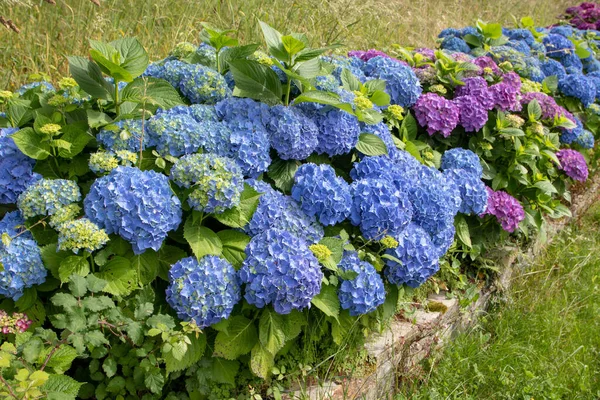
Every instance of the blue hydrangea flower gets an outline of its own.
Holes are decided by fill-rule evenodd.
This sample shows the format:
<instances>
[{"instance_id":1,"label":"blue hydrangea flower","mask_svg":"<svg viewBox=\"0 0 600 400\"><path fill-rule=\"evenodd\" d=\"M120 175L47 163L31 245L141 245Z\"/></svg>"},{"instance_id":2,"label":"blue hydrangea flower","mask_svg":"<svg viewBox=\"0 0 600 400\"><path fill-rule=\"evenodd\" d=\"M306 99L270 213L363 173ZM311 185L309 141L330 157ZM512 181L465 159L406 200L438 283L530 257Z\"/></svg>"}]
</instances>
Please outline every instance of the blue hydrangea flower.
<instances>
[{"instance_id":1,"label":"blue hydrangea flower","mask_svg":"<svg viewBox=\"0 0 600 400\"><path fill-rule=\"evenodd\" d=\"M301 110L295 107L286 107L280 105L270 108L270 119L266 126L271 136L271 145L277 152L280 157L285 160L291 159L300 160L307 158L316 148L318 144L319 131L314 122L304 115Z\"/></svg>"},{"instance_id":2,"label":"blue hydrangea flower","mask_svg":"<svg viewBox=\"0 0 600 400\"><path fill-rule=\"evenodd\" d=\"M78 186L74 181L59 179L41 179L28 187L19 197L17 203L20 210L25 218L30 218L36 216L52 215L63 206L78 202L81 198L81 194Z\"/></svg>"},{"instance_id":3,"label":"blue hydrangea flower","mask_svg":"<svg viewBox=\"0 0 600 400\"><path fill-rule=\"evenodd\" d=\"M9 236L13 237L17 236L29 239L34 239L29 231L24 231L25 226L25 222L20 212L18 211L13 211L5 214L0 223L0 237L2 233L7 233Z\"/></svg>"},{"instance_id":4,"label":"blue hydrangea flower","mask_svg":"<svg viewBox=\"0 0 600 400\"><path fill-rule=\"evenodd\" d=\"M174 107L168 110L168 113L172 115L186 115L191 117L198 122L208 121L217 122L219 121L215 106L214 105L200 104L193 104L190 106L182 105Z\"/></svg>"},{"instance_id":5,"label":"blue hydrangea flower","mask_svg":"<svg viewBox=\"0 0 600 400\"><path fill-rule=\"evenodd\" d=\"M10 136L18 130L18 128L4 128L0 130L0 204L13 204L17 202L18 196L26 190L33 183L42 177L38 174L33 172L33 168L35 161L22 153L18 148Z\"/></svg>"},{"instance_id":6,"label":"blue hydrangea flower","mask_svg":"<svg viewBox=\"0 0 600 400\"><path fill-rule=\"evenodd\" d=\"M245 176L255 178L267 170L271 163L269 134L264 126L247 118L239 117L241 118L233 118L226 123L231 132L230 140L231 154L236 161Z\"/></svg>"},{"instance_id":7,"label":"blue hydrangea flower","mask_svg":"<svg viewBox=\"0 0 600 400\"><path fill-rule=\"evenodd\" d=\"M594 136L591 132L587 130L583 130L581 134L575 139L575 143L579 145L584 148L589 149L593 148L594 146L595 141Z\"/></svg>"},{"instance_id":8,"label":"blue hydrangea flower","mask_svg":"<svg viewBox=\"0 0 600 400\"><path fill-rule=\"evenodd\" d=\"M47 272L42 262L40 249L35 241L21 236L12 239L9 245L0 244L0 263L4 266L0 273L0 295L10 298L15 301L19 299L23 294L25 289L37 284L41 284L45 282Z\"/></svg>"},{"instance_id":9,"label":"blue hydrangea flower","mask_svg":"<svg viewBox=\"0 0 600 400\"><path fill-rule=\"evenodd\" d=\"M531 55L531 50L529 46L526 42L518 40L512 40L508 42L505 45L512 48L523 54L523 55L527 57Z\"/></svg>"},{"instance_id":10,"label":"blue hydrangea flower","mask_svg":"<svg viewBox=\"0 0 600 400\"><path fill-rule=\"evenodd\" d=\"M240 281L246 284L244 299L260 309L271 303L278 314L289 314L293 309L300 310L310 306L311 299L320 292L323 276L318 262L305 241L284 230L269 229L251 239L245 250L247 256L239 272Z\"/></svg>"},{"instance_id":11,"label":"blue hydrangea flower","mask_svg":"<svg viewBox=\"0 0 600 400\"><path fill-rule=\"evenodd\" d=\"M364 61L359 58L355 57L329 56L322 56L321 59L324 62L332 64L335 68L331 74L336 78L338 82L338 86L341 85L341 74L344 69L348 69L357 79L364 83L367 79L363 71Z\"/></svg>"},{"instance_id":12,"label":"blue hydrangea flower","mask_svg":"<svg viewBox=\"0 0 600 400\"><path fill-rule=\"evenodd\" d=\"M488 195L486 187L481 178L462 169L446 169L443 174L448 179L454 181L460 191L461 201L459 212L466 214L472 214L479 215L486 211Z\"/></svg>"},{"instance_id":13,"label":"blue hydrangea flower","mask_svg":"<svg viewBox=\"0 0 600 400\"><path fill-rule=\"evenodd\" d=\"M583 70L583 64L580 58L575 54L570 54L563 57L559 60L565 69L567 74L582 74Z\"/></svg>"},{"instance_id":14,"label":"blue hydrangea flower","mask_svg":"<svg viewBox=\"0 0 600 400\"><path fill-rule=\"evenodd\" d=\"M39 82L34 82L21 86L18 90L17 88L16 93L20 96L22 96L26 92L31 89L35 88L40 87L41 93L45 94L46 93L55 92L56 90L54 86L50 83L46 81L37 81Z\"/></svg>"},{"instance_id":15,"label":"blue hydrangea flower","mask_svg":"<svg viewBox=\"0 0 600 400\"><path fill-rule=\"evenodd\" d=\"M344 111L337 109L332 109L323 114L320 113L316 114L315 122L319 130L318 139L318 144L315 151L319 154L325 153L331 157L348 153L355 147L358 142L360 131L358 119L354 116Z\"/></svg>"},{"instance_id":16,"label":"blue hydrangea flower","mask_svg":"<svg viewBox=\"0 0 600 400\"><path fill-rule=\"evenodd\" d=\"M385 180L379 179L366 178L354 182L351 187L353 198L351 213L350 217L352 224L360 227L363 236L367 239L371 239L378 240L387 235L394 236L400 233L410 221L413 215L412 207L407 195Z\"/></svg>"},{"instance_id":17,"label":"blue hydrangea flower","mask_svg":"<svg viewBox=\"0 0 600 400\"><path fill-rule=\"evenodd\" d=\"M232 159L209 153L204 154L193 154L182 157L175 163L171 170L171 178L178 186L192 189L188 196L188 203L194 210L210 213L220 213L239 204L244 186L243 176L240 168Z\"/></svg>"},{"instance_id":18,"label":"blue hydrangea flower","mask_svg":"<svg viewBox=\"0 0 600 400\"><path fill-rule=\"evenodd\" d=\"M362 122L360 124L360 133L370 133L375 135L382 139L386 146L388 152L387 156L392 159L396 159L399 151L394 142L392 135L388 126L385 122L381 122L376 124L366 124Z\"/></svg>"},{"instance_id":19,"label":"blue hydrangea flower","mask_svg":"<svg viewBox=\"0 0 600 400\"><path fill-rule=\"evenodd\" d=\"M600 98L600 74L596 73L594 73L586 75L587 81L593 83L595 90L595 96L596 98Z\"/></svg>"},{"instance_id":20,"label":"blue hydrangea flower","mask_svg":"<svg viewBox=\"0 0 600 400\"><path fill-rule=\"evenodd\" d=\"M140 151L140 144L142 144L142 149L156 145L152 141L150 135L144 133L142 138L142 120L120 120L101 129L96 136L96 140L107 150L112 151L125 150L137 153Z\"/></svg>"},{"instance_id":21,"label":"blue hydrangea flower","mask_svg":"<svg viewBox=\"0 0 600 400\"><path fill-rule=\"evenodd\" d=\"M294 177L295 183L292 189L291 195L293 199L300 203L302 209L308 216L316 216L322 225L334 225L346 219L349 215L352 202L352 197L350 193L350 186L341 178L336 176L334 169L329 165L325 164L319 165L309 163L301 166L297 171Z\"/></svg>"},{"instance_id":22,"label":"blue hydrangea flower","mask_svg":"<svg viewBox=\"0 0 600 400\"><path fill-rule=\"evenodd\" d=\"M202 61L202 64L210 66L216 66L216 49L208 44L206 43L200 43L196 50L196 54L199 56Z\"/></svg>"},{"instance_id":23,"label":"blue hydrangea flower","mask_svg":"<svg viewBox=\"0 0 600 400\"><path fill-rule=\"evenodd\" d=\"M550 29L550 33L553 34L561 35L567 38L573 36L574 32L572 27L567 25L562 25L560 26L555 26Z\"/></svg>"},{"instance_id":24,"label":"blue hydrangea flower","mask_svg":"<svg viewBox=\"0 0 600 400\"><path fill-rule=\"evenodd\" d=\"M366 63L364 68L365 74L372 78L386 80L386 92L391 96L391 104L396 104L406 108L413 106L416 102L422 91L418 78L410 67L399 62L391 59L379 56L371 59Z\"/></svg>"},{"instance_id":25,"label":"blue hydrangea flower","mask_svg":"<svg viewBox=\"0 0 600 400\"><path fill-rule=\"evenodd\" d=\"M481 179L483 174L483 169L478 155L470 150L459 148L454 148L447 151L442 155L441 162L441 170L454 169L462 169L471 174Z\"/></svg>"},{"instance_id":26,"label":"blue hydrangea flower","mask_svg":"<svg viewBox=\"0 0 600 400\"><path fill-rule=\"evenodd\" d=\"M199 261L194 257L183 258L172 265L169 271L169 285L166 290L166 299L169 305L176 311L179 318L185 321L193 321L200 328L205 328L229 317L234 307L241 299L240 287L237 278L236 272L230 263L218 256L205 256Z\"/></svg>"},{"instance_id":27,"label":"blue hydrangea flower","mask_svg":"<svg viewBox=\"0 0 600 400\"><path fill-rule=\"evenodd\" d=\"M558 59L570 54L574 53L574 46L572 42L568 39L561 35L553 34L549 34L542 39L544 45L546 49L546 55L553 58Z\"/></svg>"},{"instance_id":28,"label":"blue hydrangea flower","mask_svg":"<svg viewBox=\"0 0 600 400\"><path fill-rule=\"evenodd\" d=\"M596 88L592 81L583 75L568 75L559 80L558 89L565 95L579 99L586 108L595 101L596 93Z\"/></svg>"},{"instance_id":29,"label":"blue hydrangea flower","mask_svg":"<svg viewBox=\"0 0 600 400\"><path fill-rule=\"evenodd\" d=\"M231 90L222 75L216 71L210 68L200 64L186 64L181 73L181 77L177 86L185 97L189 99L191 103L199 103L214 104L227 97L231 96Z\"/></svg>"},{"instance_id":30,"label":"blue hydrangea flower","mask_svg":"<svg viewBox=\"0 0 600 400\"><path fill-rule=\"evenodd\" d=\"M535 39L532 33L527 29L510 29L512 30L507 30L506 35L509 39L513 40L517 40L526 42L528 46L532 46L535 42Z\"/></svg>"},{"instance_id":31,"label":"blue hydrangea flower","mask_svg":"<svg viewBox=\"0 0 600 400\"><path fill-rule=\"evenodd\" d=\"M559 80L563 78L566 74L565 69L561 63L553 59L549 58L542 62L541 61L540 67L542 71L547 77L552 76L556 76Z\"/></svg>"},{"instance_id":32,"label":"blue hydrangea flower","mask_svg":"<svg viewBox=\"0 0 600 400\"><path fill-rule=\"evenodd\" d=\"M272 228L281 230L285 230L311 244L320 241L324 235L323 228L318 222L314 216L309 216L304 212L299 204L290 197L286 196L272 188L268 183L251 179L246 182L261 194L258 206L250 222L243 228L247 233L253 236L260 234L264 231Z\"/></svg>"},{"instance_id":33,"label":"blue hydrangea flower","mask_svg":"<svg viewBox=\"0 0 600 400\"><path fill-rule=\"evenodd\" d=\"M420 163L409 154L405 163L398 163L384 156L377 156L365 157L359 162L354 164L354 168L350 171L350 175L353 180L368 179L377 179L384 180L392 184L401 191L406 191L412 186L412 182L419 177L418 171L421 167ZM408 154L403 151L399 151L398 154Z\"/></svg>"},{"instance_id":34,"label":"blue hydrangea flower","mask_svg":"<svg viewBox=\"0 0 600 400\"><path fill-rule=\"evenodd\" d=\"M340 84L337 78L333 75L325 75L321 76L318 76L314 79L316 80L315 84L315 88L322 91L333 92L338 89Z\"/></svg>"},{"instance_id":35,"label":"blue hydrangea flower","mask_svg":"<svg viewBox=\"0 0 600 400\"><path fill-rule=\"evenodd\" d=\"M453 28L445 28L439 33L438 38L457 37L461 37L462 35L461 31L459 29Z\"/></svg>"},{"instance_id":36,"label":"blue hydrangea flower","mask_svg":"<svg viewBox=\"0 0 600 400\"><path fill-rule=\"evenodd\" d=\"M437 258L440 258L444 256L454 241L454 237L456 232L454 224L450 224L447 228L443 230L432 236L431 235L432 243L434 244L436 251L435 253Z\"/></svg>"},{"instance_id":37,"label":"blue hydrangea flower","mask_svg":"<svg viewBox=\"0 0 600 400\"><path fill-rule=\"evenodd\" d=\"M453 36L449 36L444 39L441 44L441 48L448 51L459 52L468 54L470 52L470 48L468 44L461 38Z\"/></svg>"},{"instance_id":38,"label":"blue hydrangea flower","mask_svg":"<svg viewBox=\"0 0 600 400\"><path fill-rule=\"evenodd\" d=\"M386 253L400 260L401 264L388 259L385 261L387 268L383 271L389 282L398 285L406 284L411 287L416 288L422 284L439 270L439 266L436 248L427 232L423 229L415 224L410 223L405 230L396 237L399 244L396 248L386 250Z\"/></svg>"},{"instance_id":39,"label":"blue hydrangea flower","mask_svg":"<svg viewBox=\"0 0 600 400\"><path fill-rule=\"evenodd\" d=\"M229 122L236 120L249 120L255 123L266 125L270 119L270 109L268 105L248 98L230 97L218 102L215 106L215 110L219 119Z\"/></svg>"},{"instance_id":40,"label":"blue hydrangea flower","mask_svg":"<svg viewBox=\"0 0 600 400\"><path fill-rule=\"evenodd\" d=\"M371 263L360 260L357 252L350 252L346 251L338 267L343 272L353 272L357 274L355 278L350 280L340 279L340 283L338 291L338 296L342 309L349 310L350 316L357 316L369 313L373 311L380 305L384 303L386 294L382 278Z\"/></svg>"},{"instance_id":41,"label":"blue hydrangea flower","mask_svg":"<svg viewBox=\"0 0 600 400\"><path fill-rule=\"evenodd\" d=\"M446 228L453 223L454 217L458 211L462 201L459 190L455 183L446 179L443 174L436 170L431 168L424 168L419 171L420 173L419 179L414 181L408 192L409 199L413 207L413 222L425 229L431 235L435 235Z\"/></svg>"},{"instance_id":42,"label":"blue hydrangea flower","mask_svg":"<svg viewBox=\"0 0 600 400\"><path fill-rule=\"evenodd\" d=\"M570 144L577 140L578 137L583 134L583 125L581 121L577 118L575 118L576 127L571 129L563 129L560 138L560 142L564 144Z\"/></svg>"},{"instance_id":43,"label":"blue hydrangea flower","mask_svg":"<svg viewBox=\"0 0 600 400\"><path fill-rule=\"evenodd\" d=\"M117 234L132 244L134 253L139 255L149 248L158 251L169 231L176 230L181 221L182 214L180 201L171 190L168 179L165 175L152 171L142 171L136 168L120 166L107 175L99 178L93 183L88 194L84 200L84 208L86 216L109 234Z\"/></svg>"}]
</instances>

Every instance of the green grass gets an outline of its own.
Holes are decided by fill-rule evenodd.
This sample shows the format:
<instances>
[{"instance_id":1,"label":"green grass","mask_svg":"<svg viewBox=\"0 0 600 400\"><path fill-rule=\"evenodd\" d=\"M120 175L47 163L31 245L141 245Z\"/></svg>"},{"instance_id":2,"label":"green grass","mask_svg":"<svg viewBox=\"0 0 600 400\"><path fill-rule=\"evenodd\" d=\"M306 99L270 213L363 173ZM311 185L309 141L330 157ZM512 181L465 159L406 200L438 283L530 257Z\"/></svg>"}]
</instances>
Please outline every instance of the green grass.
<instances>
[{"instance_id":1,"label":"green grass","mask_svg":"<svg viewBox=\"0 0 600 400\"><path fill-rule=\"evenodd\" d=\"M260 40L256 20L260 18L283 31L307 32L316 45L340 41L350 48L385 48L395 43L407 46L433 46L438 32L447 27L462 27L473 23L477 18L509 24L513 22L512 14L519 17L532 15L538 25L552 24L565 8L574 4L574 0L351 0L100 0L102 6L98 7L87 0L56 0L56 7L39 0L0 0L0 15L13 20L21 30L20 35L0 26L0 87L14 88L25 82L28 74L42 72L56 79L67 73L66 55L85 55L88 50L87 39L111 40L123 36L137 36L147 48L153 60L164 57L175 44L184 41L197 42L200 21L207 21L219 27L236 29L241 40L246 43Z\"/></svg>"},{"instance_id":2,"label":"green grass","mask_svg":"<svg viewBox=\"0 0 600 400\"><path fill-rule=\"evenodd\" d=\"M597 255L600 248L600 202L588 212L579 224L572 225L560 234L547 251L530 268L514 280L512 288L503 300L498 302L474 329L455 338L439 356L439 363L427 364L411 378L401 381L402 394L396 400L414 399L600 399L600 260Z\"/></svg>"}]
</instances>

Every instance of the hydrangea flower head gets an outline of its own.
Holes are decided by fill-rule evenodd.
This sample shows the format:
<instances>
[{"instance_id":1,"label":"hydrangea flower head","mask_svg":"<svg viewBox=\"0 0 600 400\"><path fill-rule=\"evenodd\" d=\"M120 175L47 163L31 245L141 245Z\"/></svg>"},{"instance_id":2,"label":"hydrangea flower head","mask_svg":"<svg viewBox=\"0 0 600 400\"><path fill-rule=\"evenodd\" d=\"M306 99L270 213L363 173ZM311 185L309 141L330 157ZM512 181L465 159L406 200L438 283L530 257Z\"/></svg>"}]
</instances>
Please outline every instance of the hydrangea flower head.
<instances>
[{"instance_id":1,"label":"hydrangea flower head","mask_svg":"<svg viewBox=\"0 0 600 400\"><path fill-rule=\"evenodd\" d=\"M357 316L369 313L373 311L380 305L384 303L386 294L382 278L378 273L372 264L360 260L357 252L350 252L346 251L338 267L343 272L354 272L356 277L350 280L340 279L340 283L338 291L338 296L342 309L349 310L350 316Z\"/></svg>"},{"instance_id":2,"label":"hydrangea flower head","mask_svg":"<svg viewBox=\"0 0 600 400\"><path fill-rule=\"evenodd\" d=\"M379 240L387 235L395 236L401 232L411 220L413 213L412 206L406 194L385 180L379 179L366 178L354 182L351 187L353 198L351 213L350 218L353 225L359 226L363 235L366 239L370 239Z\"/></svg>"},{"instance_id":3,"label":"hydrangea flower head","mask_svg":"<svg viewBox=\"0 0 600 400\"><path fill-rule=\"evenodd\" d=\"M576 125L574 128L568 129L563 129L560 138L560 142L566 144L570 144L574 142L582 135L584 130L582 122L578 118L572 117Z\"/></svg>"},{"instance_id":4,"label":"hydrangea flower head","mask_svg":"<svg viewBox=\"0 0 600 400\"><path fill-rule=\"evenodd\" d=\"M291 197L301 205L303 211L310 216L316 216L322 225L334 225L346 219L350 214L350 210L352 203L352 197L350 193L350 186L341 178L336 176L334 169L329 165L325 164L319 165L309 163L301 166L296 172L294 179L295 183L292 189Z\"/></svg>"},{"instance_id":5,"label":"hydrangea flower head","mask_svg":"<svg viewBox=\"0 0 600 400\"><path fill-rule=\"evenodd\" d=\"M464 53L469 53L470 49L469 45L462 39L454 36L444 38L441 44L441 48L445 50L450 51Z\"/></svg>"},{"instance_id":6,"label":"hydrangea flower head","mask_svg":"<svg viewBox=\"0 0 600 400\"><path fill-rule=\"evenodd\" d=\"M214 104L227 97L231 96L231 91L222 75L216 71L210 68L200 64L187 64L182 69L179 82L177 86L183 95L189 99L191 103L199 103Z\"/></svg>"},{"instance_id":7,"label":"hydrangea flower head","mask_svg":"<svg viewBox=\"0 0 600 400\"><path fill-rule=\"evenodd\" d=\"M462 169L445 169L443 175L456 184L460 191L461 199L461 204L458 212L465 214L475 214L479 215L485 211L487 206L488 195L485 184L482 182L481 178Z\"/></svg>"},{"instance_id":8,"label":"hydrangea flower head","mask_svg":"<svg viewBox=\"0 0 600 400\"><path fill-rule=\"evenodd\" d=\"M0 204L6 204L15 203L20 194L36 181L42 177L38 174L33 172L33 167L36 161L28 157L21 152L16 145L10 135L19 130L16 128L0 128Z\"/></svg>"},{"instance_id":9,"label":"hydrangea flower head","mask_svg":"<svg viewBox=\"0 0 600 400\"><path fill-rule=\"evenodd\" d=\"M503 191L493 191L491 188L487 187L488 195L488 202L486 211L483 215L489 214L495 216L502 226L502 229L508 232L514 232L521 221L525 219L525 213L523 207L514 197Z\"/></svg>"},{"instance_id":10,"label":"hydrangea flower head","mask_svg":"<svg viewBox=\"0 0 600 400\"><path fill-rule=\"evenodd\" d=\"M271 303L278 314L289 314L293 309L300 310L309 307L312 298L320 292L323 275L318 262L305 241L284 230L270 229L252 238L245 250L247 256L239 272L240 282L246 284L244 299L260 309Z\"/></svg>"},{"instance_id":11,"label":"hydrangea flower head","mask_svg":"<svg viewBox=\"0 0 600 400\"><path fill-rule=\"evenodd\" d=\"M230 141L231 151L231 155L236 161L245 176L255 178L262 173L266 171L271 164L269 134L264 126L247 118L234 118L225 123L231 131Z\"/></svg>"},{"instance_id":12,"label":"hydrangea flower head","mask_svg":"<svg viewBox=\"0 0 600 400\"><path fill-rule=\"evenodd\" d=\"M140 254L150 247L156 251L160 248L169 231L177 229L181 221L182 214L180 201L170 188L168 179L165 175L152 171L142 171L136 168L120 166L107 175L96 180L92 185L89 193L84 200L84 208L86 216L109 234L117 234L132 244L134 253Z\"/></svg>"},{"instance_id":13,"label":"hydrangea flower head","mask_svg":"<svg viewBox=\"0 0 600 400\"><path fill-rule=\"evenodd\" d=\"M102 248L109 241L109 237L104 230L99 228L97 225L86 218L82 218L72 221L67 222L59 226L58 247L59 250L70 250L77 254L81 249L91 253Z\"/></svg>"},{"instance_id":14,"label":"hydrangea flower head","mask_svg":"<svg viewBox=\"0 0 600 400\"><path fill-rule=\"evenodd\" d=\"M559 81L558 88L560 92L567 96L573 97L580 100L585 107L587 107L595 101L596 95L596 87L592 81L584 75L576 74L567 75Z\"/></svg>"},{"instance_id":15,"label":"hydrangea flower head","mask_svg":"<svg viewBox=\"0 0 600 400\"><path fill-rule=\"evenodd\" d=\"M97 174L101 174L109 172L119 166L119 162L113 153L109 152L99 151L100 152L91 153L90 155L88 164L90 169Z\"/></svg>"},{"instance_id":16,"label":"hydrangea flower head","mask_svg":"<svg viewBox=\"0 0 600 400\"><path fill-rule=\"evenodd\" d=\"M169 155L177 157L187 154L195 153L200 147L203 139L202 134L207 133L199 123L192 117L188 115L176 113L172 114L167 111L158 113L147 121L147 131L152 141L156 144L157 151L162 155Z\"/></svg>"},{"instance_id":17,"label":"hydrangea flower head","mask_svg":"<svg viewBox=\"0 0 600 400\"><path fill-rule=\"evenodd\" d=\"M491 85L489 89L494 99L494 104L496 108L502 111L521 111L521 105L519 101L520 84L518 89L509 83L503 82Z\"/></svg>"},{"instance_id":18,"label":"hydrangea flower head","mask_svg":"<svg viewBox=\"0 0 600 400\"><path fill-rule=\"evenodd\" d=\"M392 104L396 104L406 108L413 106L421 94L422 90L418 79L413 70L409 67L391 59L383 57L375 57L365 63L364 70L365 74L371 78L386 80L386 92L390 95Z\"/></svg>"},{"instance_id":19,"label":"hydrangea flower head","mask_svg":"<svg viewBox=\"0 0 600 400\"><path fill-rule=\"evenodd\" d=\"M318 143L319 130L312 120L303 114L301 110L295 107L286 107L280 105L270 108L270 118L267 127L271 137L271 145L277 152L281 158L285 160L292 159L299 160L307 158L316 148Z\"/></svg>"},{"instance_id":20,"label":"hydrangea flower head","mask_svg":"<svg viewBox=\"0 0 600 400\"><path fill-rule=\"evenodd\" d=\"M542 41L546 49L546 55L555 59L559 59L568 55L574 53L574 46L572 42L564 36L556 34L550 34L543 37Z\"/></svg>"},{"instance_id":21,"label":"hydrangea flower head","mask_svg":"<svg viewBox=\"0 0 600 400\"><path fill-rule=\"evenodd\" d=\"M195 257L187 257L176 262L169 270L169 285L166 291L166 299L169 305L176 311L179 318L185 321L194 321L199 328L205 328L229 317L234 307L241 299L240 286L234 269L228 261L216 256L206 256L198 261Z\"/></svg>"},{"instance_id":22,"label":"hydrangea flower head","mask_svg":"<svg viewBox=\"0 0 600 400\"><path fill-rule=\"evenodd\" d=\"M397 236L398 246L393 249L388 249L385 253L390 255L401 261L401 264L388 259L385 262L387 267L384 271L388 281L394 284L399 285L405 284L414 288L420 286L430 277L438 271L439 267L437 254L437 250L428 233L420 227L411 223L407 227L404 231Z\"/></svg>"},{"instance_id":23,"label":"hydrangea flower head","mask_svg":"<svg viewBox=\"0 0 600 400\"><path fill-rule=\"evenodd\" d=\"M589 149L593 148L595 143L594 135L590 131L586 130L582 130L584 131L579 135L575 141L577 144L584 148Z\"/></svg>"},{"instance_id":24,"label":"hydrangea flower head","mask_svg":"<svg viewBox=\"0 0 600 400\"><path fill-rule=\"evenodd\" d=\"M456 147L458 148L453 148L443 153L441 160L441 170L454 169L461 169L481 180L483 173L483 169L478 155L470 150Z\"/></svg>"},{"instance_id":25,"label":"hydrangea flower head","mask_svg":"<svg viewBox=\"0 0 600 400\"><path fill-rule=\"evenodd\" d=\"M354 168L350 171L350 175L353 180L368 179L379 179L384 180L392 184L401 191L406 191L410 187L412 183L418 176L418 171L422 165L412 156L405 157L407 162L401 163L384 156L371 156L365 157L358 163L354 163ZM407 153L399 151L400 156L398 158L405 156Z\"/></svg>"},{"instance_id":26,"label":"hydrangea flower head","mask_svg":"<svg viewBox=\"0 0 600 400\"><path fill-rule=\"evenodd\" d=\"M547 77L552 76L556 76L559 80L563 78L566 74L565 69L561 63L551 58L548 58L539 65L542 71Z\"/></svg>"},{"instance_id":27,"label":"hydrangea flower head","mask_svg":"<svg viewBox=\"0 0 600 400\"><path fill-rule=\"evenodd\" d=\"M315 122L319 130L318 139L318 144L315 151L319 154L325 153L330 156L340 155L348 153L355 147L358 142L360 131L358 119L354 116L344 111L336 109L333 109L323 114L320 113L316 114Z\"/></svg>"},{"instance_id":28,"label":"hydrangea flower head","mask_svg":"<svg viewBox=\"0 0 600 400\"><path fill-rule=\"evenodd\" d=\"M270 121L270 110L268 105L248 98L228 97L218 102L215 106L215 110L218 118L227 122L240 119L253 121L253 122L265 125Z\"/></svg>"},{"instance_id":29,"label":"hydrangea flower head","mask_svg":"<svg viewBox=\"0 0 600 400\"><path fill-rule=\"evenodd\" d=\"M140 143L143 150L156 144L152 142L150 135L144 132L142 140L142 120L121 120L101 129L96 136L96 140L101 144L103 148L109 151L126 150L134 152L140 152Z\"/></svg>"},{"instance_id":30,"label":"hydrangea flower head","mask_svg":"<svg viewBox=\"0 0 600 400\"><path fill-rule=\"evenodd\" d=\"M458 125L459 119L459 108L453 102L442 97L434 93L426 93L419 98L413 108L417 120L421 126L426 127L429 135L439 132L445 137L449 136L454 128Z\"/></svg>"},{"instance_id":31,"label":"hydrangea flower head","mask_svg":"<svg viewBox=\"0 0 600 400\"><path fill-rule=\"evenodd\" d=\"M583 182L587 180L588 174L588 168L585 159L581 153L575 150L569 149L562 149L555 153L560 162L559 168L565 172L568 176L575 180Z\"/></svg>"},{"instance_id":32,"label":"hydrangea flower head","mask_svg":"<svg viewBox=\"0 0 600 400\"><path fill-rule=\"evenodd\" d=\"M239 204L244 185L242 172L238 165L230 158L221 157L211 153L193 154L182 157L175 163L171 170L171 179L180 186L192 189L188 197L188 203L194 210L210 213L220 213Z\"/></svg>"},{"instance_id":33,"label":"hydrangea flower head","mask_svg":"<svg viewBox=\"0 0 600 400\"><path fill-rule=\"evenodd\" d=\"M81 199L81 195L78 185L73 181L62 179L41 179L27 188L19 197L17 204L22 213L25 218L30 218L36 216L51 215L63 206L77 202Z\"/></svg>"},{"instance_id":34,"label":"hydrangea flower head","mask_svg":"<svg viewBox=\"0 0 600 400\"><path fill-rule=\"evenodd\" d=\"M475 132L480 130L486 123L488 119L488 113L484 106L479 103L475 97L471 96L460 96L453 100L453 103L459 108L459 121L461 126L463 126L466 132Z\"/></svg>"},{"instance_id":35,"label":"hydrangea flower head","mask_svg":"<svg viewBox=\"0 0 600 400\"><path fill-rule=\"evenodd\" d=\"M0 262L3 266L3 270L0 273L0 295L10 298L16 301L23 295L25 289L37 284L41 284L45 282L47 272L41 260L41 253L39 248L34 240L18 237L11 240L9 245L0 244Z\"/></svg>"},{"instance_id":36,"label":"hydrangea flower head","mask_svg":"<svg viewBox=\"0 0 600 400\"><path fill-rule=\"evenodd\" d=\"M18 211L13 211L5 214L0 223L0 234L5 233L12 237L19 235L19 237L23 237L29 239L33 238L30 232L25 230L25 222L20 212Z\"/></svg>"},{"instance_id":37,"label":"hydrangea flower head","mask_svg":"<svg viewBox=\"0 0 600 400\"><path fill-rule=\"evenodd\" d=\"M493 94L488 87L487 81L481 77L464 78L464 86L457 86L455 93L455 97L468 96L472 96L487 110L493 109L495 102Z\"/></svg>"}]
</instances>

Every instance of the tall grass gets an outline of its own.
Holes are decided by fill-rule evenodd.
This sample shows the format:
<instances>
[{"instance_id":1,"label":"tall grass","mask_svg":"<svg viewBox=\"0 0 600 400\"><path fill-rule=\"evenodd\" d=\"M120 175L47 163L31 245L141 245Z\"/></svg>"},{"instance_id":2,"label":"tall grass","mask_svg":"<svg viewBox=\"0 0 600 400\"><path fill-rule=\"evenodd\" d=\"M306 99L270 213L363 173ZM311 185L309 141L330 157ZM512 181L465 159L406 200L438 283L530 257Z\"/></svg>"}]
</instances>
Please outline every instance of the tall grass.
<instances>
[{"instance_id":1,"label":"tall grass","mask_svg":"<svg viewBox=\"0 0 600 400\"><path fill-rule=\"evenodd\" d=\"M0 26L0 87L14 87L22 84L29 73L40 72L55 78L67 74L66 55L85 55L88 48L87 39L111 40L124 36L137 36L147 48L153 60L164 57L175 44L182 41L197 42L200 21L207 21L219 27L236 29L242 42L258 41L257 17L283 30L306 32L316 45L339 41L351 48L384 48L394 43L410 46L433 46L438 32L447 27L461 27L473 23L477 18L509 24L513 22L512 16L532 15L538 25L555 24L556 18L574 0L299 0L100 0L100 8L87 0L56 0L56 7L40 0L0 0L0 15L13 20L22 31L19 35Z\"/></svg>"},{"instance_id":2,"label":"tall grass","mask_svg":"<svg viewBox=\"0 0 600 400\"><path fill-rule=\"evenodd\" d=\"M422 399L600 399L600 304L597 299L600 294L600 259L596 256L600 245L600 202L586 215L581 224L574 225L562 232L547 252L525 273L515 277L511 290L504 302L499 304L471 331L457 336L442 353L439 363L427 364L411 379L404 379L403 393L396 400Z\"/></svg>"}]
</instances>

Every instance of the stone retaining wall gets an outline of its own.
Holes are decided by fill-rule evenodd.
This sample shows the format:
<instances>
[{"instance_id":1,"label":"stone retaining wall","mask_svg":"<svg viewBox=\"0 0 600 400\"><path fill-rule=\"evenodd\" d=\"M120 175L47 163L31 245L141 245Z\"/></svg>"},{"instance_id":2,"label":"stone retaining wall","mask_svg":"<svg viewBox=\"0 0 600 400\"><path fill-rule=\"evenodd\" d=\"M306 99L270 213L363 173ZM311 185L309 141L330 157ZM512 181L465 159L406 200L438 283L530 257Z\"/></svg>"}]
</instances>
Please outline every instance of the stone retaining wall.
<instances>
[{"instance_id":1,"label":"stone retaining wall","mask_svg":"<svg viewBox=\"0 0 600 400\"><path fill-rule=\"evenodd\" d=\"M309 386L287 394L284 398L297 400L352 399L377 400L393 398L398 376L413 373L418 363L430 355L432 348L443 346L451 337L453 333L473 325L477 318L487 307L493 294L508 288L514 272L519 272L531 264L535 256L546 247L553 237L569 223L571 219L565 218L550 222L547 232L547 241L537 240L526 249L502 248L496 250L494 256L501 271L494 283L481 289L477 300L465 308L460 308L458 299L447 299L445 292L430 295L428 300L442 303L446 308L445 312L433 312L420 309L416 311L412 321L394 320L386 330L369 338L365 346L370 359L374 360L375 366L372 373L366 376L357 377L341 382L326 381L317 386ZM573 196L571 208L573 219L578 219L599 198L600 188L600 175L596 175L580 193Z\"/></svg>"}]
</instances>

